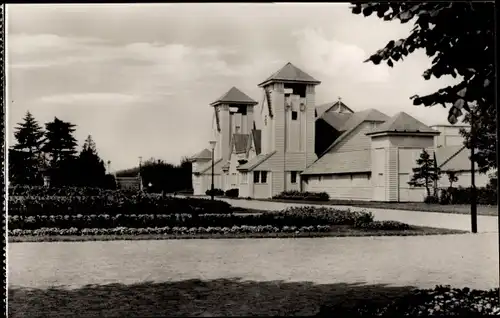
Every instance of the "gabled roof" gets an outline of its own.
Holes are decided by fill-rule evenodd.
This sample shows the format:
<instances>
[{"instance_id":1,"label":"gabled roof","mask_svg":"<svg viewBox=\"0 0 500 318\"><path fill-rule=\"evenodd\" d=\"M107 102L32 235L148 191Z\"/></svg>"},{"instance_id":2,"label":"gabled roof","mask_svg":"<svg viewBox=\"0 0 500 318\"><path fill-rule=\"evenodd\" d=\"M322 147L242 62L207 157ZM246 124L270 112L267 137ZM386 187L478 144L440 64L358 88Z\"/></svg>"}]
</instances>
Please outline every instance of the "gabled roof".
<instances>
[{"instance_id":1,"label":"gabled roof","mask_svg":"<svg viewBox=\"0 0 500 318\"><path fill-rule=\"evenodd\" d=\"M210 104L211 106L215 106L219 104L245 104L254 105L258 104L258 103L247 95L237 88L236 87L232 87L231 89L215 101Z\"/></svg>"},{"instance_id":2,"label":"gabled roof","mask_svg":"<svg viewBox=\"0 0 500 318\"><path fill-rule=\"evenodd\" d=\"M285 66L273 74L264 81L257 86L261 87L273 82L295 82L299 83L320 84L321 82L315 79L311 76L298 68L289 62Z\"/></svg>"},{"instance_id":3,"label":"gabled roof","mask_svg":"<svg viewBox=\"0 0 500 318\"><path fill-rule=\"evenodd\" d=\"M256 168L261 164L270 158L270 157L276 153L275 151L267 154L260 154L255 157L246 163L237 167L237 170L250 171Z\"/></svg>"},{"instance_id":4,"label":"gabled roof","mask_svg":"<svg viewBox=\"0 0 500 318\"><path fill-rule=\"evenodd\" d=\"M360 150L356 151L327 153L304 171L301 175L330 174L353 173L371 172L371 150ZM352 159L356 158L356 160Z\"/></svg>"},{"instance_id":5,"label":"gabled roof","mask_svg":"<svg viewBox=\"0 0 500 318\"><path fill-rule=\"evenodd\" d=\"M448 146L444 147L440 147L436 149L436 158L439 168L443 171L470 171L471 167L470 154L465 146Z\"/></svg>"},{"instance_id":6,"label":"gabled roof","mask_svg":"<svg viewBox=\"0 0 500 318\"><path fill-rule=\"evenodd\" d=\"M198 153L190 158L190 160L194 161L198 160L202 160L206 159L210 160L212 155L211 151L207 149L204 149Z\"/></svg>"},{"instance_id":7,"label":"gabled roof","mask_svg":"<svg viewBox=\"0 0 500 318\"><path fill-rule=\"evenodd\" d=\"M371 135L383 133L433 133L437 135L439 134L439 132L431 128L404 112L399 112L388 120L383 124L379 127L366 135Z\"/></svg>"},{"instance_id":8,"label":"gabled roof","mask_svg":"<svg viewBox=\"0 0 500 318\"><path fill-rule=\"evenodd\" d=\"M212 161L210 159L210 161L203 165L197 168L196 171L193 172L196 174L202 174L210 170L211 170L212 165ZM215 159L214 168L214 173L216 174L220 174L221 172L222 167L224 164L224 163L221 157L220 159L216 160Z\"/></svg>"},{"instance_id":9,"label":"gabled roof","mask_svg":"<svg viewBox=\"0 0 500 318\"><path fill-rule=\"evenodd\" d=\"M327 153L348 136L353 131L365 121L376 122L384 122L390 118L388 116L375 109L368 109L366 110L355 113L354 112L339 130L345 132L339 136L324 152L320 157Z\"/></svg>"},{"instance_id":10,"label":"gabled roof","mask_svg":"<svg viewBox=\"0 0 500 318\"><path fill-rule=\"evenodd\" d=\"M340 100L339 100L335 102L331 102L323 104L316 106L316 117L320 117L324 114L326 113L332 108L336 106L338 106L345 107L350 113L354 113L355 112L351 109Z\"/></svg>"}]
</instances>

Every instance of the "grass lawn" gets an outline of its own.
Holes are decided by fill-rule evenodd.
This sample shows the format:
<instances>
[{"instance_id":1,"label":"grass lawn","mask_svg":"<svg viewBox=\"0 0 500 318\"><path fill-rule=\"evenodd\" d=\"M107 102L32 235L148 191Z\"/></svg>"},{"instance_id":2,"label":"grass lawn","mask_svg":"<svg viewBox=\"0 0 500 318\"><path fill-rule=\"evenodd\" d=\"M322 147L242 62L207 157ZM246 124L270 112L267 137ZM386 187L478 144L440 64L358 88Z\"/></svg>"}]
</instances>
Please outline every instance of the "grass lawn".
<instances>
[{"instance_id":1,"label":"grass lawn","mask_svg":"<svg viewBox=\"0 0 500 318\"><path fill-rule=\"evenodd\" d=\"M251 238L286 238L317 237L349 237L372 236L407 236L430 235L461 234L468 232L450 229L413 226L410 230L372 230L354 229L349 226L333 226L332 231L328 232L292 233L265 233L235 234L231 233L225 234L198 234L194 235L188 234L183 235L167 234L168 235L158 234L128 235L96 235L74 236L8 236L8 243L25 242L56 242L65 241L69 242L90 241L136 240L158 240L181 239L232 239L236 238L240 239Z\"/></svg>"},{"instance_id":2,"label":"grass lawn","mask_svg":"<svg viewBox=\"0 0 500 318\"><path fill-rule=\"evenodd\" d=\"M156 317L179 316L256 316L293 315L310 316L318 314L323 306L333 306L346 310L353 308L369 299L371 303L385 305L393 299L407 295L414 288L410 287L390 287L382 285L364 285L343 283L319 285L307 282L293 282L272 281L268 282L244 281L237 279L220 279L204 281L195 279L176 282L153 283L149 282L131 285L116 284L102 285L91 285L78 289L38 289L8 288L8 317Z\"/></svg>"},{"instance_id":3,"label":"grass lawn","mask_svg":"<svg viewBox=\"0 0 500 318\"><path fill-rule=\"evenodd\" d=\"M326 202L316 201L290 200L280 200L275 199L271 200L263 200L268 201L292 203L312 204L321 205L330 205L351 206L365 208L374 208L381 209L402 210L430 212L435 212L457 214L470 214L470 205L451 205L429 204L421 202L411 202L405 203L393 202L395 203L387 202L357 201L351 200L331 200ZM478 205L477 208L478 215L494 216L498 216L498 205Z\"/></svg>"}]
</instances>

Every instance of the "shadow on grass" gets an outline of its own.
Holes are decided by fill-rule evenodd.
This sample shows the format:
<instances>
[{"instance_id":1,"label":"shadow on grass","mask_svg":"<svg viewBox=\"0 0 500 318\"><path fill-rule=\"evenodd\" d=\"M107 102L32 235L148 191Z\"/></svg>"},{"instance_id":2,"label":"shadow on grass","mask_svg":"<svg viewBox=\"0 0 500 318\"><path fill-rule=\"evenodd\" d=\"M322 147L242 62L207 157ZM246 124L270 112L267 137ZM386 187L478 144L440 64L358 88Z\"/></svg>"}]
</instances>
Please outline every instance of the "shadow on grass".
<instances>
[{"instance_id":1,"label":"shadow on grass","mask_svg":"<svg viewBox=\"0 0 500 318\"><path fill-rule=\"evenodd\" d=\"M246 281L235 279L197 280L159 283L147 282L130 285L117 284L101 285L89 285L79 289L72 290L59 288L41 289L9 288L8 293L9 297L8 301L9 317L155 317L178 316L246 316L295 315L306 316L317 315L322 309L335 307L335 313L347 314L350 308L356 308L368 303L370 305L383 305L410 292L414 287L391 287L383 285L370 285L341 283L331 284L315 284L308 282L292 282L272 281L268 282Z\"/></svg>"}]
</instances>

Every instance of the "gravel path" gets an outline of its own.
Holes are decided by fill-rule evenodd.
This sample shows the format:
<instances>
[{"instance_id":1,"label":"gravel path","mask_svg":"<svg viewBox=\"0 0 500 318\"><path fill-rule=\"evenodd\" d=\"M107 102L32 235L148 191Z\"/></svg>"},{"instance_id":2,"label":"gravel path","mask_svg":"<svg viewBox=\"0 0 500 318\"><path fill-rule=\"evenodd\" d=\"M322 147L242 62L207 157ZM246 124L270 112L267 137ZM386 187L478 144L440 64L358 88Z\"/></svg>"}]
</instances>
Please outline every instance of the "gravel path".
<instances>
[{"instance_id":1,"label":"gravel path","mask_svg":"<svg viewBox=\"0 0 500 318\"><path fill-rule=\"evenodd\" d=\"M160 282L190 279L240 278L248 280L267 281L273 280L296 281L308 281L316 283L353 283L358 282L372 284L380 283L401 286L410 285L424 288L433 287L437 284L450 284L456 287L469 287L485 289L498 287L498 243L497 234L491 234L408 237L365 237L337 238L188 240L84 242L74 243L13 243L8 245L9 286L40 287L58 286L79 287L87 284L132 283L148 281Z\"/></svg>"},{"instance_id":2,"label":"gravel path","mask_svg":"<svg viewBox=\"0 0 500 318\"><path fill-rule=\"evenodd\" d=\"M373 213L376 220L389 220L398 221L413 225L453 229L471 231L471 217L467 215L443 213L411 211L368 208L363 208L347 206L327 206L323 205L324 207L340 209L344 210L349 209L353 211L367 210ZM261 210L280 210L294 206L310 206L310 204L290 203L261 201L255 200L239 200L224 198L219 199L225 201L236 207ZM478 216L478 233L498 233L498 217L494 216Z\"/></svg>"}]
</instances>

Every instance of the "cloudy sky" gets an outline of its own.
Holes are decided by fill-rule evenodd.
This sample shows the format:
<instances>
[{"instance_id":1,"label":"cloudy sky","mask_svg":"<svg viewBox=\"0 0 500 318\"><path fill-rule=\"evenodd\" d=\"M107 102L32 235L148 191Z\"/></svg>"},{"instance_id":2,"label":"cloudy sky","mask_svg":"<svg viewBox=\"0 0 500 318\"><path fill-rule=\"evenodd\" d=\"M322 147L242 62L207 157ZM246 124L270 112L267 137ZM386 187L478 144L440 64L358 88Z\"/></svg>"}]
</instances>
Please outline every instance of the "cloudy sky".
<instances>
[{"instance_id":1,"label":"cloudy sky","mask_svg":"<svg viewBox=\"0 0 500 318\"><path fill-rule=\"evenodd\" d=\"M390 40L406 37L412 25L383 21L375 17L365 18L351 13L348 4L303 4L133 4L7 5L7 48L9 141L13 138L13 128L29 109L41 124L51 120L55 117L77 124L76 137L81 145L87 135L92 134L102 159L112 161L112 170L127 168L137 164L139 156L160 158L173 163L179 162L182 156L191 155L205 148L211 131L213 114L210 104L234 85L259 102L263 98L257 84L290 61L323 83L317 87L317 104L341 98L354 112L373 107L389 115L404 111L427 124L445 123L447 111L440 106L429 108L413 106L409 96L428 93L453 82L448 78L426 81L420 76L431 63L423 52L417 52L392 69L385 65L377 66L362 61Z\"/></svg>"}]
</instances>

